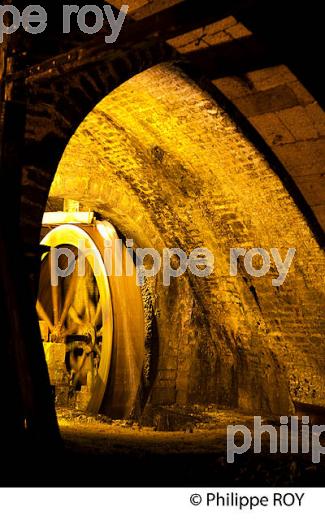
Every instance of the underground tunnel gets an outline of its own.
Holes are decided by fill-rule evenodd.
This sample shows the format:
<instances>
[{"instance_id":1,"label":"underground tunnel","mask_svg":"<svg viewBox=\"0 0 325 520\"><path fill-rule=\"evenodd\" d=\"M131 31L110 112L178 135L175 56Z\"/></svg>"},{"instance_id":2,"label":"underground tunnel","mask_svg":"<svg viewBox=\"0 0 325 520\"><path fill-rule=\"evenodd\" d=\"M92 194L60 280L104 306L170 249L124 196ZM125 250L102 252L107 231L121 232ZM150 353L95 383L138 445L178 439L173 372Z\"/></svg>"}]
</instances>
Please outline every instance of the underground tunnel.
<instances>
[{"instance_id":1,"label":"underground tunnel","mask_svg":"<svg viewBox=\"0 0 325 520\"><path fill-rule=\"evenodd\" d=\"M77 201L82 211L97 215L94 219L114 227L116 235L133 241L134 248L154 248L162 254L164 247L180 247L187 252L204 245L213 252L215 263L213 274L206 278L198 278L187 272L173 279L168 287L163 286L161 273L145 280L147 285L133 295L130 285L118 289L108 321L114 321L114 334L128 336L132 330L139 338L139 345L129 349L138 360L123 359L123 384L131 388L135 377L138 388L133 390L134 408L139 413L153 406L212 404L271 415L287 415L295 410L295 405L323 405L322 381L325 359L319 351L321 336L321 301L318 297L323 288L323 271L314 268L322 265L322 253L305 220L287 191L267 161L224 110L173 64L163 64L139 74L116 89L99 103L81 124L65 149L49 193L48 208L63 210L64 201ZM299 251L284 284L279 287L271 285L277 269L273 263L267 277L250 278L241 264L238 277L229 277L229 250L231 246L250 248L255 244L267 248L276 244L284 254L288 247L295 247L297 235L300 240ZM65 244L63 226L60 238L53 229L41 243L56 246ZM121 339L113 339L113 355L128 349ZM129 312L129 323L116 321ZM136 397L145 394L146 400L136 403ZM151 381L144 379L145 368L151 376ZM186 106L179 96L186 91ZM81 320L73 305L74 319ZM100 320L100 326L110 328L109 324ZM155 329L155 338L147 336Z\"/></svg>"},{"instance_id":2,"label":"underground tunnel","mask_svg":"<svg viewBox=\"0 0 325 520\"><path fill-rule=\"evenodd\" d=\"M306 483L310 476L305 459L293 463L291 457L245 456L235 466L224 466L228 424L244 424L251 429L254 416L279 428L281 417L310 417L310 424L322 424L325 416L324 294L323 207L324 121L311 75L308 92L296 69L270 59L262 66L263 45L255 42L255 22L226 14L191 31L170 24L162 42L157 34L155 6L150 3L130 10L131 36L112 52L96 47L97 56L88 42L62 43L61 53L40 63L37 53L29 60L23 87L10 70L6 95L19 101L4 114L4 130L15 143L3 148L3 163L10 174L8 194L18 178L20 187L14 199L17 218L2 232L9 245L19 240L20 248L10 253L7 267L22 258L24 282L12 306L21 309L8 318L17 340L14 362L18 391L6 405L20 434L41 458L54 452L44 481L64 485L189 485L210 483L247 485ZM243 42L252 54L247 72L241 70ZM151 24L139 25L152 36L140 40L135 26L148 16ZM219 71L215 78L210 53L216 48ZM210 258L208 274L204 274L200 261L205 254ZM194 254L201 271L188 268ZM12 267L13 286L22 282ZM104 468L112 463L115 473L107 475ZM313 474L316 481L324 470L323 465ZM171 2L169 9L180 9L181 2ZM62 475L62 464L75 469ZM166 279L165 261L173 273ZM196 68L204 61L204 75ZM11 137L14 119L17 137ZM184 255L189 264L181 270ZM158 257L161 269L153 270ZM27 102L21 115L22 99ZM32 482L40 483L37 473Z\"/></svg>"}]
</instances>

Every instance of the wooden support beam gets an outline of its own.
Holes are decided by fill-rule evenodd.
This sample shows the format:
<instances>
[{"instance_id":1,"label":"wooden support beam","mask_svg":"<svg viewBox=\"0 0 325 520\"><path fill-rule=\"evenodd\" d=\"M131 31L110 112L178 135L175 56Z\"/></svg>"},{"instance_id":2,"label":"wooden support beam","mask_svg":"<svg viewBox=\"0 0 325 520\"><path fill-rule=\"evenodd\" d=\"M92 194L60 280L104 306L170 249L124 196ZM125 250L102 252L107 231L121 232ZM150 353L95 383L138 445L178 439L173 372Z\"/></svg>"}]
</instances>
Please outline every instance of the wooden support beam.
<instances>
[{"instance_id":1,"label":"wooden support beam","mask_svg":"<svg viewBox=\"0 0 325 520\"><path fill-rule=\"evenodd\" d=\"M4 199L0 209L0 306L3 323L0 350L2 368L0 380L0 394L2 398L2 408L0 430L1 445L9 449L9 457L13 458L16 449L17 456L25 457L29 450L37 455L46 447L56 453L61 444L59 432L43 349L41 341L34 301L34 295L28 276L19 224L23 147L25 132L25 116L26 108L23 101L26 100L25 86L23 82L16 82L9 94L5 89L1 89L0 152L0 178ZM12 56L12 49L10 44L3 59L10 60ZM4 66L4 75L8 67ZM8 206L11 210L8 218Z\"/></svg>"},{"instance_id":2,"label":"wooden support beam","mask_svg":"<svg viewBox=\"0 0 325 520\"><path fill-rule=\"evenodd\" d=\"M10 79L14 80L19 77L27 78L32 82L44 76L48 77L58 75L62 72L67 72L85 66L90 63L113 59L119 55L123 49L129 49L137 45L143 46L150 42L163 42L192 30L209 24L230 15L253 7L258 0L222 0L213 3L207 2L203 9L198 5L197 0L185 0L162 11L135 22L129 17L123 26L117 42L113 46L105 43L103 34L107 33L108 27L105 26L103 30L83 44L66 52L54 56L38 64L16 72ZM58 28L57 39L61 36Z\"/></svg>"}]
</instances>

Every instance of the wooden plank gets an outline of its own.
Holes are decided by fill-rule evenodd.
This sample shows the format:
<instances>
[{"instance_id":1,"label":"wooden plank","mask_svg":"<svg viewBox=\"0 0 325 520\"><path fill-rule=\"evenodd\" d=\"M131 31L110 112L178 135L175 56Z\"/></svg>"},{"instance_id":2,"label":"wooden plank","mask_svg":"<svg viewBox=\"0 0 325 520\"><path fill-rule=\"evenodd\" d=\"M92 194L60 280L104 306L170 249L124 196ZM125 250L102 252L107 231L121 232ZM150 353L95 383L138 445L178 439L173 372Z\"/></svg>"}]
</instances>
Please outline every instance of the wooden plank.
<instances>
[{"instance_id":1,"label":"wooden plank","mask_svg":"<svg viewBox=\"0 0 325 520\"><path fill-rule=\"evenodd\" d=\"M76 223L91 224L94 219L94 212L62 212L45 212L43 216L42 225L57 225L71 223Z\"/></svg>"}]
</instances>

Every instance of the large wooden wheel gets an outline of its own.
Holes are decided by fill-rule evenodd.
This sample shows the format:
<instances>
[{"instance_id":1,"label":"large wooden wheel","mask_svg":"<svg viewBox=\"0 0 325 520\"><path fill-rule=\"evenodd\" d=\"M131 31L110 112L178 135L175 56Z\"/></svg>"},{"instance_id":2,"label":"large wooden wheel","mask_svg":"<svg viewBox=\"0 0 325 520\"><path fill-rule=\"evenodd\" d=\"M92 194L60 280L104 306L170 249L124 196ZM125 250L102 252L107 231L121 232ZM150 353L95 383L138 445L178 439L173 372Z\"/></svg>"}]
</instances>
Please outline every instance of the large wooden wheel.
<instances>
[{"instance_id":1,"label":"large wooden wheel","mask_svg":"<svg viewBox=\"0 0 325 520\"><path fill-rule=\"evenodd\" d=\"M105 246L110 241L112 251L115 251L115 242L119 239L114 228L108 222L98 222L94 225L80 225L64 224L51 229L42 240L42 245L51 248L42 258L37 310L40 322L48 332L48 340L44 343L50 351L53 371L53 364L55 373L65 372L68 389L68 403L91 413L103 412L113 417L126 417L132 412L136 404L140 384L144 358L144 322L141 292L136 283L135 271L126 275L126 261L128 254L126 248L122 245L122 270L116 274L114 268L116 257L112 256L112 272L109 277L104 261ZM55 278L53 271L56 264L63 272L68 266L68 257L74 268L69 270L68 276ZM65 351L65 357L60 367L54 352ZM65 247L66 255L56 256L55 249L63 251Z\"/></svg>"}]
</instances>

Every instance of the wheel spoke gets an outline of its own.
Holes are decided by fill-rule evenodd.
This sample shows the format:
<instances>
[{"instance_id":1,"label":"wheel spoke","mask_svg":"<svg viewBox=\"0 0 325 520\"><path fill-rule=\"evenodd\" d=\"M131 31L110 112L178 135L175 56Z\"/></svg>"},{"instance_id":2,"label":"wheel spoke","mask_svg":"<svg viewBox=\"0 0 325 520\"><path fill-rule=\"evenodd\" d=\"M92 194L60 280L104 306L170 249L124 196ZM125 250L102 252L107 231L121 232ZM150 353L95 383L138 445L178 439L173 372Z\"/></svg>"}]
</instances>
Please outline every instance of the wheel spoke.
<instances>
[{"instance_id":1,"label":"wheel spoke","mask_svg":"<svg viewBox=\"0 0 325 520\"><path fill-rule=\"evenodd\" d=\"M53 331L54 327L51 321L39 300L37 300L36 309L39 316L43 321L45 321L51 332Z\"/></svg>"},{"instance_id":2,"label":"wheel spoke","mask_svg":"<svg viewBox=\"0 0 325 520\"><path fill-rule=\"evenodd\" d=\"M86 286L84 292L84 297L85 313L86 319L88 323L92 323L95 312L94 311L94 305L92 299L92 295L90 286L90 282L89 278L86 282Z\"/></svg>"},{"instance_id":3,"label":"wheel spoke","mask_svg":"<svg viewBox=\"0 0 325 520\"><path fill-rule=\"evenodd\" d=\"M101 326L101 327L96 333L97 337L98 337L102 336L103 332L103 326Z\"/></svg>"},{"instance_id":4,"label":"wheel spoke","mask_svg":"<svg viewBox=\"0 0 325 520\"><path fill-rule=\"evenodd\" d=\"M87 300L86 298L85 305L85 313L86 319L89 324L90 321L90 307L87 301Z\"/></svg>"},{"instance_id":5,"label":"wheel spoke","mask_svg":"<svg viewBox=\"0 0 325 520\"><path fill-rule=\"evenodd\" d=\"M81 357L80 365L78 369L75 373L73 379L73 387L75 387L76 386L78 381L79 375L83 367L86 360L86 352L85 349Z\"/></svg>"},{"instance_id":6,"label":"wheel spoke","mask_svg":"<svg viewBox=\"0 0 325 520\"><path fill-rule=\"evenodd\" d=\"M71 307L73 303L74 298L78 280L78 274L76 269L76 265L75 263L75 268L71 277L69 281L69 285L67 293L65 299L63 309L58 325L59 328L62 328L68 314L69 310Z\"/></svg>"},{"instance_id":7,"label":"wheel spoke","mask_svg":"<svg viewBox=\"0 0 325 520\"><path fill-rule=\"evenodd\" d=\"M100 357L101 353L101 350L98 345L94 345L94 350Z\"/></svg>"},{"instance_id":8,"label":"wheel spoke","mask_svg":"<svg viewBox=\"0 0 325 520\"><path fill-rule=\"evenodd\" d=\"M95 328L99 323L99 319L101 318L102 314L102 310L100 300L100 298L98 302L97 301L97 306L94 320L93 324Z\"/></svg>"},{"instance_id":9,"label":"wheel spoke","mask_svg":"<svg viewBox=\"0 0 325 520\"><path fill-rule=\"evenodd\" d=\"M92 354L91 354L89 359L90 361L90 369L87 374L87 386L89 391L92 392L94 381L95 372L94 367L94 362Z\"/></svg>"},{"instance_id":10,"label":"wheel spoke","mask_svg":"<svg viewBox=\"0 0 325 520\"><path fill-rule=\"evenodd\" d=\"M59 320L60 306L60 292L59 285L53 285L52 282L52 278L51 281L51 293L53 312L53 319L55 327L57 325ZM52 267L53 263L53 253L51 249L50 256L50 264Z\"/></svg>"},{"instance_id":11,"label":"wheel spoke","mask_svg":"<svg viewBox=\"0 0 325 520\"><path fill-rule=\"evenodd\" d=\"M51 289L53 308L53 313L54 325L57 325L59 321L59 309L60 301L59 290L59 286L51 285Z\"/></svg>"},{"instance_id":12,"label":"wheel spoke","mask_svg":"<svg viewBox=\"0 0 325 520\"><path fill-rule=\"evenodd\" d=\"M70 317L73 321L74 322L78 324L78 325L82 325L83 322L82 322L81 318L80 318L78 313L75 308L72 304L69 310L69 313L68 313Z\"/></svg>"}]
</instances>

